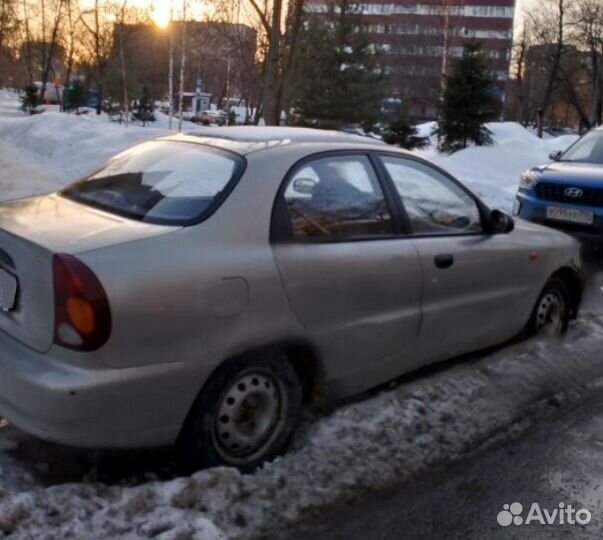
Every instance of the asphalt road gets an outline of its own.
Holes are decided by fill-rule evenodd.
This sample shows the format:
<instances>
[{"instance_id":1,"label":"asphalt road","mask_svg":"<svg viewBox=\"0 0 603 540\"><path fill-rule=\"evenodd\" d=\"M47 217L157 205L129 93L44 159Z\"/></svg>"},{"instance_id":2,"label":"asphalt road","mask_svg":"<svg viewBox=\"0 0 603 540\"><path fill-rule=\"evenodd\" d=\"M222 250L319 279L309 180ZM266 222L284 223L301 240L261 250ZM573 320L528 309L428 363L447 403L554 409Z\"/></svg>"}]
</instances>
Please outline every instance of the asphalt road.
<instances>
[{"instance_id":1,"label":"asphalt road","mask_svg":"<svg viewBox=\"0 0 603 540\"><path fill-rule=\"evenodd\" d=\"M329 515L307 519L301 526L285 535L288 540L457 540L547 540L551 539L596 540L603 538L603 388L598 388L585 401L548 415L519 439L506 441L448 469L394 490L373 494L367 499ZM562 502L576 509L586 508L593 517L588 525L543 525L535 523L504 527L498 524L497 517L504 504L521 503L524 508L523 516L525 520L533 503L538 503L541 509L554 510Z\"/></svg>"},{"instance_id":2,"label":"asphalt road","mask_svg":"<svg viewBox=\"0 0 603 540\"><path fill-rule=\"evenodd\" d=\"M489 446L468 459L449 468L388 491L369 494L359 501L345 507L309 516L293 529L281 532L281 537L291 540L497 540L603 540L603 387L602 383L578 401L561 404L541 417L519 437ZM592 518L586 526L566 524L542 525L536 522L504 527L498 524L497 517L504 507L518 501L523 507L522 519L526 519L533 503L537 503L542 511L559 509L559 503L590 511ZM603 310L603 273L595 273L589 287L585 308L590 311Z\"/></svg>"}]
</instances>

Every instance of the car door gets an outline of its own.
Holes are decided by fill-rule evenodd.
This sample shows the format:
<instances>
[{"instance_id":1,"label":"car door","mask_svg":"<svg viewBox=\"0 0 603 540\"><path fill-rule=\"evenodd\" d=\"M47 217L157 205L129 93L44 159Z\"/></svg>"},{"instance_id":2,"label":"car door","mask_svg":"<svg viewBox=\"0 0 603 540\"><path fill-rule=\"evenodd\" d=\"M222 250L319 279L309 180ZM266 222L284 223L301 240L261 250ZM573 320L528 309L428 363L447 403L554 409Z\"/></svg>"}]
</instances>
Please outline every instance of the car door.
<instances>
[{"instance_id":1,"label":"car door","mask_svg":"<svg viewBox=\"0 0 603 540\"><path fill-rule=\"evenodd\" d=\"M334 390L344 393L358 391L385 381L414 366L420 326L420 309L422 276L419 258L412 243L396 235L398 225L369 154L345 154L316 155L299 164L286 178L275 207L273 229L274 254L291 307L322 354L329 380Z\"/></svg>"},{"instance_id":2,"label":"car door","mask_svg":"<svg viewBox=\"0 0 603 540\"><path fill-rule=\"evenodd\" d=\"M438 169L420 160L383 155L382 162L402 203L408 227L422 264L423 272L422 322L420 337L421 358L423 363L438 360L496 344L514 336L525 322L516 309L528 280L527 258L522 250L518 250L511 234L490 234L484 229L481 209L473 195L453 179Z\"/></svg>"}]
</instances>

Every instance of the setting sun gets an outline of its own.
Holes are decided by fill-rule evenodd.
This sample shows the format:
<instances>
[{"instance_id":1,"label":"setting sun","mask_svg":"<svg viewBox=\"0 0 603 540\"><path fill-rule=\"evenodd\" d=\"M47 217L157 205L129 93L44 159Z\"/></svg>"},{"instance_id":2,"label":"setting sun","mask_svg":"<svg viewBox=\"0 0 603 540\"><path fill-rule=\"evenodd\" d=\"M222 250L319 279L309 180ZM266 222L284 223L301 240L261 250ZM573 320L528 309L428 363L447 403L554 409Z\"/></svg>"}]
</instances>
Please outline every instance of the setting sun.
<instances>
[{"instance_id":1,"label":"setting sun","mask_svg":"<svg viewBox=\"0 0 603 540\"><path fill-rule=\"evenodd\" d=\"M156 0L150 3L150 15L152 20L157 27L164 29L168 27L171 19L178 20L182 19L183 4L183 0ZM192 6L190 2L187 2L187 18L200 20L207 16L208 8L206 2L196 2ZM143 0L138 1L144 4Z\"/></svg>"},{"instance_id":2,"label":"setting sun","mask_svg":"<svg viewBox=\"0 0 603 540\"><path fill-rule=\"evenodd\" d=\"M158 2L154 4L151 13L151 17L154 23L160 28L167 28L170 22L171 15L169 2L164 1L162 2Z\"/></svg>"}]
</instances>

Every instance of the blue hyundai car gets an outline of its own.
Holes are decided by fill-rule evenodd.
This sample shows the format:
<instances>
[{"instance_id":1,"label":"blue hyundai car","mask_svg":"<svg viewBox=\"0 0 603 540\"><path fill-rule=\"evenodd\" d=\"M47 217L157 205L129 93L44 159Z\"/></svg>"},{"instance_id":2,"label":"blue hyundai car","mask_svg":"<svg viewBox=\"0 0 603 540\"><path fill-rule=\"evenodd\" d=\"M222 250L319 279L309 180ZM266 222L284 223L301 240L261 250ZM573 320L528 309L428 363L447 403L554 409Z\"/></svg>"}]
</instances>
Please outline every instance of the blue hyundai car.
<instances>
[{"instance_id":1,"label":"blue hyundai car","mask_svg":"<svg viewBox=\"0 0 603 540\"><path fill-rule=\"evenodd\" d=\"M522 176L514 207L514 214L524 219L557 228L588 241L603 243L603 128L598 128L589 132L564 152L556 152L550 155L552 163L533 168L525 172Z\"/></svg>"}]
</instances>

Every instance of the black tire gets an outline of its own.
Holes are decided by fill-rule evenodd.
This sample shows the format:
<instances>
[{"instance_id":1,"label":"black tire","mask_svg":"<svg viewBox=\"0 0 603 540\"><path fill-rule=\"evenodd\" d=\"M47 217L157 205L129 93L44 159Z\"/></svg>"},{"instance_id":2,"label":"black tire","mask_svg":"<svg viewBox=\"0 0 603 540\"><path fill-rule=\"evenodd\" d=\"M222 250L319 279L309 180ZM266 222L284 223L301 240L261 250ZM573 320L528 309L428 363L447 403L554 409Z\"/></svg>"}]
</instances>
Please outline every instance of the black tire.
<instances>
[{"instance_id":1,"label":"black tire","mask_svg":"<svg viewBox=\"0 0 603 540\"><path fill-rule=\"evenodd\" d=\"M536 334L563 335L567 331L572 312L572 308L571 295L565 282L561 278L553 277L547 283L540 295L535 305L527 327L527 334L531 336ZM554 304L558 301L558 305Z\"/></svg>"},{"instance_id":2,"label":"black tire","mask_svg":"<svg viewBox=\"0 0 603 540\"><path fill-rule=\"evenodd\" d=\"M299 422L302 409L302 388L298 376L286 356L277 352L268 351L259 355L230 361L219 367L206 383L190 412L178 441L178 451L188 471L217 466L233 466L244 472L251 472L262 464L284 453Z\"/></svg>"}]
</instances>

